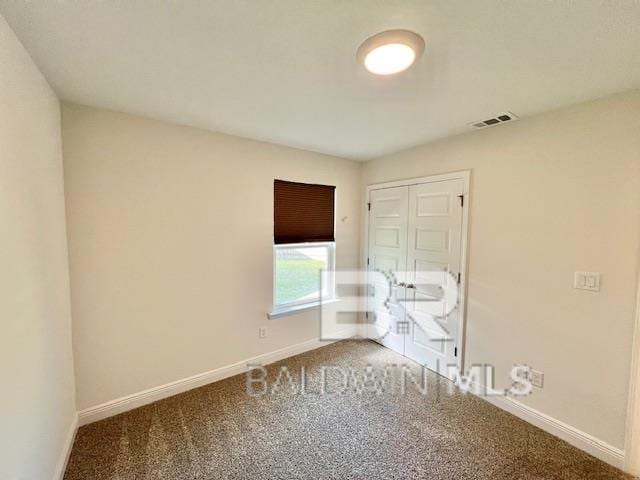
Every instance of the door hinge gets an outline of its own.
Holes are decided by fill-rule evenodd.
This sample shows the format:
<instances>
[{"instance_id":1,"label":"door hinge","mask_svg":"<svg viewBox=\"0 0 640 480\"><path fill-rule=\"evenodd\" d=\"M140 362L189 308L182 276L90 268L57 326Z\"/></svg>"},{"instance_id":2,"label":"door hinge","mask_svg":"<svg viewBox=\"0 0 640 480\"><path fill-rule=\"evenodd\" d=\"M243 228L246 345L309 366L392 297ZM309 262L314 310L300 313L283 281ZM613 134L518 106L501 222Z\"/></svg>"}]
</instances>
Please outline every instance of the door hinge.
<instances>
[{"instance_id":1,"label":"door hinge","mask_svg":"<svg viewBox=\"0 0 640 480\"><path fill-rule=\"evenodd\" d=\"M370 262L370 260L368 256L367 258L367 266L369 266Z\"/></svg>"},{"instance_id":2,"label":"door hinge","mask_svg":"<svg viewBox=\"0 0 640 480\"><path fill-rule=\"evenodd\" d=\"M365 318L368 319L368 312L365 312Z\"/></svg>"},{"instance_id":3,"label":"door hinge","mask_svg":"<svg viewBox=\"0 0 640 480\"><path fill-rule=\"evenodd\" d=\"M458 346L454 347L454 357L457 357L458 355L458 351L457 347Z\"/></svg>"},{"instance_id":4,"label":"door hinge","mask_svg":"<svg viewBox=\"0 0 640 480\"><path fill-rule=\"evenodd\" d=\"M457 278L457 283L460 284L461 282L461 274L459 271Z\"/></svg>"},{"instance_id":5,"label":"door hinge","mask_svg":"<svg viewBox=\"0 0 640 480\"><path fill-rule=\"evenodd\" d=\"M458 195L458 197L460 200L460 206L463 207L464 207L464 194L460 194L462 195Z\"/></svg>"},{"instance_id":6,"label":"door hinge","mask_svg":"<svg viewBox=\"0 0 640 480\"><path fill-rule=\"evenodd\" d=\"M372 210L371 209L371 204L369 201L367 204L368 211Z\"/></svg>"}]
</instances>

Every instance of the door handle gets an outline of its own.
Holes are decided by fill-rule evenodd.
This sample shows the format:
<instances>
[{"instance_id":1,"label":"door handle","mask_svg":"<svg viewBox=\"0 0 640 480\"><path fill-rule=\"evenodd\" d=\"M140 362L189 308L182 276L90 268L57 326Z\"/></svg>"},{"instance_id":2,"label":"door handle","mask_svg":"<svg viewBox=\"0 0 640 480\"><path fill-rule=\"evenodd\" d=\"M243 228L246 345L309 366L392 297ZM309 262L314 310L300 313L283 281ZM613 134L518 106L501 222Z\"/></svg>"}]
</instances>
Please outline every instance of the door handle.
<instances>
[{"instance_id":1,"label":"door handle","mask_svg":"<svg viewBox=\"0 0 640 480\"><path fill-rule=\"evenodd\" d=\"M415 289L415 285L410 283L411 284L407 284L406 287L406 288L411 289Z\"/></svg>"},{"instance_id":2,"label":"door handle","mask_svg":"<svg viewBox=\"0 0 640 480\"><path fill-rule=\"evenodd\" d=\"M396 285L400 287L404 287L406 286L405 282L401 282Z\"/></svg>"}]
</instances>

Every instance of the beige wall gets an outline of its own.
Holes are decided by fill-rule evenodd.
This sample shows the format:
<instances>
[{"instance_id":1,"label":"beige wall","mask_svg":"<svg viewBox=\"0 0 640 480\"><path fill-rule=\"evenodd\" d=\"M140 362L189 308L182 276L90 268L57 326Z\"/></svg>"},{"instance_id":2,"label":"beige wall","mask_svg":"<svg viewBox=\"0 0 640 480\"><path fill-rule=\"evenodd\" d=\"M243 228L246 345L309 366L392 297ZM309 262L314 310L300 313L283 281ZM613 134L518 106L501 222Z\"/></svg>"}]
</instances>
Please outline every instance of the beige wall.
<instances>
[{"instance_id":1,"label":"beige wall","mask_svg":"<svg viewBox=\"0 0 640 480\"><path fill-rule=\"evenodd\" d=\"M67 104L63 110L66 195L74 319L74 338L79 410L123 396L319 337L318 311L311 311L267 321L272 301L273 178L337 185L337 267L356 267L359 260L359 164L351 161L150 120L144 118ZM268 326L268 339L258 340L258 327Z\"/></svg>"},{"instance_id":2,"label":"beige wall","mask_svg":"<svg viewBox=\"0 0 640 480\"><path fill-rule=\"evenodd\" d=\"M0 399L0 479L53 479L64 458L68 436L76 418L71 341L69 290L65 222L59 101L1 16L0 17L0 360L2 384Z\"/></svg>"},{"instance_id":3,"label":"beige wall","mask_svg":"<svg viewBox=\"0 0 640 480\"><path fill-rule=\"evenodd\" d=\"M376 183L466 169L472 170L467 331L467 363L489 363L497 366L497 379L505 379L512 364L524 362L545 373L545 387L524 400L526 404L621 449L624 445L625 414L635 305L640 237L640 92L634 92L569 108L422 146L364 164L362 186ZM596 293L573 289L573 272L582 270L602 272L602 292Z\"/></svg>"}]
</instances>

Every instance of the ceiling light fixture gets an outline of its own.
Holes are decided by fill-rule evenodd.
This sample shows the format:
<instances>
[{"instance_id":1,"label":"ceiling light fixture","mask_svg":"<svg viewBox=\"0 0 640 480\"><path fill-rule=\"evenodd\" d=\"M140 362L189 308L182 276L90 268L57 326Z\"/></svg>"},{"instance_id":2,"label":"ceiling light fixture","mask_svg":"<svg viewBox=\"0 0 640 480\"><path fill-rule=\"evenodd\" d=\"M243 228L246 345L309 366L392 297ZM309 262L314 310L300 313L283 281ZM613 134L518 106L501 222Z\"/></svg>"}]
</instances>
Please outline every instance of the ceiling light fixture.
<instances>
[{"instance_id":1,"label":"ceiling light fixture","mask_svg":"<svg viewBox=\"0 0 640 480\"><path fill-rule=\"evenodd\" d=\"M363 64L368 71L377 75L391 75L404 71L414 64L424 50L425 43L421 36L414 32L406 30L388 30L372 36L365 40L358 49L356 56L359 62Z\"/></svg>"}]
</instances>

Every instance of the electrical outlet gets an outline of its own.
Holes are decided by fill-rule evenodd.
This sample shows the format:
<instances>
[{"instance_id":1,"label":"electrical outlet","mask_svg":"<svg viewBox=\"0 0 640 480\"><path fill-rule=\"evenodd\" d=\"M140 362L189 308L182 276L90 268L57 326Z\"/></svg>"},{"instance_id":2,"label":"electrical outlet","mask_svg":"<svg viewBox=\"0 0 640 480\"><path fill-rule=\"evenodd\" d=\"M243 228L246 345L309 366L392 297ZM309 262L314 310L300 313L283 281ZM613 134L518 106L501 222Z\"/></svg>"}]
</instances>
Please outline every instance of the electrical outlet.
<instances>
[{"instance_id":1,"label":"electrical outlet","mask_svg":"<svg viewBox=\"0 0 640 480\"><path fill-rule=\"evenodd\" d=\"M267 327L259 327L259 339L263 339L267 338Z\"/></svg>"},{"instance_id":2,"label":"electrical outlet","mask_svg":"<svg viewBox=\"0 0 640 480\"><path fill-rule=\"evenodd\" d=\"M537 387L538 388L543 388L544 382L544 373L532 369L530 372L530 380L533 386Z\"/></svg>"}]
</instances>

